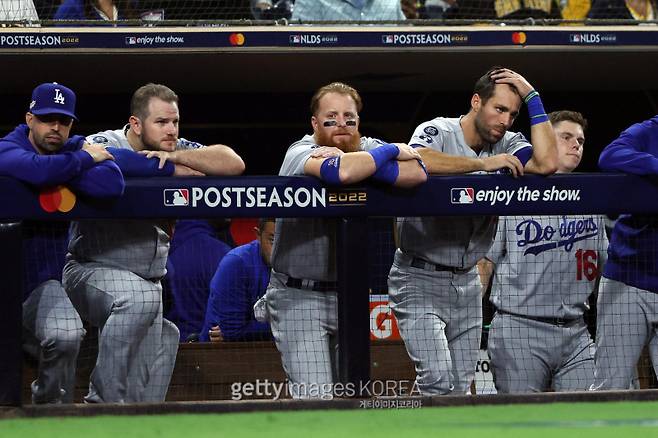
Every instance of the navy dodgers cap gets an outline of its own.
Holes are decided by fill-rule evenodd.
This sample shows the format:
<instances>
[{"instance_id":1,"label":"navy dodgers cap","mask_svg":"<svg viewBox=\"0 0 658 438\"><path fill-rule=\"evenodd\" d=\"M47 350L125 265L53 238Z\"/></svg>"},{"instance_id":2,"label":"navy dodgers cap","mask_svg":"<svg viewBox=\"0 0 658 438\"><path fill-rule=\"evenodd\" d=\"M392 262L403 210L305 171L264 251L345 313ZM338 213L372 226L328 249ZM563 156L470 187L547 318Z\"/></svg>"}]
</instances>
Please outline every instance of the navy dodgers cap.
<instances>
[{"instance_id":1,"label":"navy dodgers cap","mask_svg":"<svg viewBox=\"0 0 658 438\"><path fill-rule=\"evenodd\" d=\"M72 90L67 87L54 82L52 83L44 83L36 87L33 91L32 96L32 100L29 107L29 112L36 115L60 114L68 116L78 120L75 114L76 95Z\"/></svg>"}]
</instances>

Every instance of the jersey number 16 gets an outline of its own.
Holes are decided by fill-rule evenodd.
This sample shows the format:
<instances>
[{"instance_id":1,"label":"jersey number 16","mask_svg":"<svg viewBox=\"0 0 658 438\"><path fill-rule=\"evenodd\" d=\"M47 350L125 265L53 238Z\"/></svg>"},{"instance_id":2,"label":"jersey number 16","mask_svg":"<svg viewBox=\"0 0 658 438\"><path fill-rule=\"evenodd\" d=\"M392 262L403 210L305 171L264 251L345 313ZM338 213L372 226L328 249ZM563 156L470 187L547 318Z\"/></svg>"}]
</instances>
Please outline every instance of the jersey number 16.
<instances>
[{"instance_id":1,"label":"jersey number 16","mask_svg":"<svg viewBox=\"0 0 658 438\"><path fill-rule=\"evenodd\" d=\"M577 280L583 280L583 274L588 281L592 281L597 278L598 274L598 268L597 259L598 255L596 251L592 250L586 250L580 249L575 253L577 261Z\"/></svg>"}]
</instances>

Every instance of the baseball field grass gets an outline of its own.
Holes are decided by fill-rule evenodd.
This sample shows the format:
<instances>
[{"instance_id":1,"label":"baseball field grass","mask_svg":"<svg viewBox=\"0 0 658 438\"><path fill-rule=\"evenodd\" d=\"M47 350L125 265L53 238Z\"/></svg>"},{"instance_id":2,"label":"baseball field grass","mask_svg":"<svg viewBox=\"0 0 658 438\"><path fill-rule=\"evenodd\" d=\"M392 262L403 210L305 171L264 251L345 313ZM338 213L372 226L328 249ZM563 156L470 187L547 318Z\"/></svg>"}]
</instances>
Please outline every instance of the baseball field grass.
<instances>
[{"instance_id":1,"label":"baseball field grass","mask_svg":"<svg viewBox=\"0 0 658 438\"><path fill-rule=\"evenodd\" d=\"M290 438L305 437L336 437L350 436L364 438L401 437L485 437L489 438L538 437L562 438L567 437L588 437L605 438L658 436L658 402L603 402L599 403L558 403L546 404L408 409L378 409L269 412L230 414L200 414L168 415L25 418L0 420L0 438L36 438L43 437L92 438L173 437L177 438L224 437L259 437L272 436Z\"/></svg>"}]
</instances>

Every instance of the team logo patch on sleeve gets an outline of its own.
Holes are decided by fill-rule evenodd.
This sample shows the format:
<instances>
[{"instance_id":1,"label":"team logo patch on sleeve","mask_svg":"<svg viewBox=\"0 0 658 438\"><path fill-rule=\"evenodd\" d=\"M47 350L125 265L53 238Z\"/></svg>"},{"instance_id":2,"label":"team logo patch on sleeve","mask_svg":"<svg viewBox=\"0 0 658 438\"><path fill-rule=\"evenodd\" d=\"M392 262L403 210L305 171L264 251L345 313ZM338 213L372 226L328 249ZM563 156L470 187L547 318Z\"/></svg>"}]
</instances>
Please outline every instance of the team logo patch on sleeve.
<instances>
[{"instance_id":1,"label":"team logo patch on sleeve","mask_svg":"<svg viewBox=\"0 0 658 438\"><path fill-rule=\"evenodd\" d=\"M203 145L199 143L181 138L180 137L177 144L178 148L183 149L197 149L203 147Z\"/></svg>"},{"instance_id":2,"label":"team logo patch on sleeve","mask_svg":"<svg viewBox=\"0 0 658 438\"><path fill-rule=\"evenodd\" d=\"M438 135L438 129L432 126L428 126L424 128L423 132L431 136L435 136Z\"/></svg>"},{"instance_id":3,"label":"team logo patch on sleeve","mask_svg":"<svg viewBox=\"0 0 658 438\"><path fill-rule=\"evenodd\" d=\"M95 136L92 139L93 142L99 144L103 144L108 143L108 141L107 137L99 135Z\"/></svg>"}]
</instances>

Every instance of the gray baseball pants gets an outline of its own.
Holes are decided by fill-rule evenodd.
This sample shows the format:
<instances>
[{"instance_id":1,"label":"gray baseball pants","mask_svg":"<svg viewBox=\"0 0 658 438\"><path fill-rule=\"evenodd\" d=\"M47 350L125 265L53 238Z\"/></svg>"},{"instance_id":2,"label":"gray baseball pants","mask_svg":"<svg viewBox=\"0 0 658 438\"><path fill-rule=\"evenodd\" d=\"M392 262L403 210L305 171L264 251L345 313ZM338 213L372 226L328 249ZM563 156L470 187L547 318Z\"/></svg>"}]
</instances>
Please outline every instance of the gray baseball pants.
<instances>
[{"instance_id":1,"label":"gray baseball pants","mask_svg":"<svg viewBox=\"0 0 658 438\"><path fill-rule=\"evenodd\" d=\"M552 389L556 391L569 391L588 390L594 379L594 357L595 347L583 318L566 326L559 326L514 315L496 313L492 321L489 332L488 347L496 388L499 393L515 393L540 392Z\"/></svg>"},{"instance_id":2,"label":"gray baseball pants","mask_svg":"<svg viewBox=\"0 0 658 438\"><path fill-rule=\"evenodd\" d=\"M64 267L63 282L72 302L83 318L99 329L98 357L91 378L89 394L84 398L88 402L159 402L164 401L173 370L178 346L178 331L175 326L162 318L162 290L160 281L147 280L129 271L104 266L97 263L81 263L71 260Z\"/></svg>"},{"instance_id":3,"label":"gray baseball pants","mask_svg":"<svg viewBox=\"0 0 658 438\"><path fill-rule=\"evenodd\" d=\"M292 398L321 398L328 399L333 397L333 385L337 378L337 292L322 292L290 288L285 285L287 276L273 272L266 294L267 310L274 339L281 355L283 367L289 381L289 390Z\"/></svg>"},{"instance_id":4,"label":"gray baseball pants","mask_svg":"<svg viewBox=\"0 0 658 438\"><path fill-rule=\"evenodd\" d=\"M596 390L629 389L635 376L635 371L642 349L648 344L654 371L658 373L658 335L658 294L644 290L610 279L601 277L597 307L597 327L595 363L595 379L591 389Z\"/></svg>"},{"instance_id":5,"label":"gray baseball pants","mask_svg":"<svg viewBox=\"0 0 658 438\"><path fill-rule=\"evenodd\" d=\"M400 333L410 357L414 363L417 375L416 381L422 395L439 395L452 393L463 394L467 393L474 378L480 345L482 325L482 308L481 287L476 266L464 274L416 268L411 266L412 257L397 250L389 276L389 293L392 309L398 322Z\"/></svg>"},{"instance_id":6,"label":"gray baseball pants","mask_svg":"<svg viewBox=\"0 0 658 438\"><path fill-rule=\"evenodd\" d=\"M38 376L31 386L33 403L73 403L75 383L76 362L81 342L85 332L80 318L73 306L60 282L55 280L50 280L43 283L33 290L23 304L24 349L39 360Z\"/></svg>"}]
</instances>

